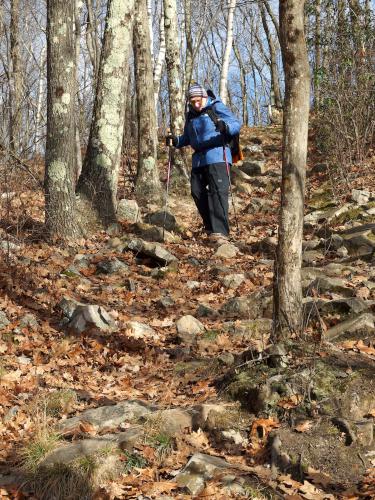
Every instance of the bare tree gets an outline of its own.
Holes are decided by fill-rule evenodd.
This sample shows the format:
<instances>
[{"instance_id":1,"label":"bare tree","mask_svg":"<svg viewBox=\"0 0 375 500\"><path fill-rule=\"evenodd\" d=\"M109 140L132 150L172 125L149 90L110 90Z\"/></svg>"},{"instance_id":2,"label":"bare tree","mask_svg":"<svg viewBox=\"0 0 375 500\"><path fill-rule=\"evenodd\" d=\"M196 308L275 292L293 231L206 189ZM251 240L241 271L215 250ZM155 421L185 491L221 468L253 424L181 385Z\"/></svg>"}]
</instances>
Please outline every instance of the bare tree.
<instances>
[{"instance_id":1,"label":"bare tree","mask_svg":"<svg viewBox=\"0 0 375 500\"><path fill-rule=\"evenodd\" d=\"M228 0L228 11L227 22L226 39L225 48L221 73L220 78L220 82L219 93L223 102L226 103L228 98L228 87L227 89L228 76L230 57L233 41L233 25L234 13L236 5L236 0Z\"/></svg>"},{"instance_id":2,"label":"bare tree","mask_svg":"<svg viewBox=\"0 0 375 500\"><path fill-rule=\"evenodd\" d=\"M75 157L75 124L74 120L76 87L75 58L75 43L73 30L74 24L74 0L47 0L47 7L47 133L45 187L45 218L47 230L51 238L65 240L78 236L78 228L75 217L76 211L76 201L74 189Z\"/></svg>"},{"instance_id":3,"label":"bare tree","mask_svg":"<svg viewBox=\"0 0 375 500\"><path fill-rule=\"evenodd\" d=\"M284 111L281 201L277 254L275 262L274 295L274 340L278 340L290 333L300 334L303 321L301 276L303 221L305 178L305 170L306 162L310 83L308 58L304 32L304 0L280 0L279 11L280 23L281 45L285 76L285 98Z\"/></svg>"},{"instance_id":4,"label":"bare tree","mask_svg":"<svg viewBox=\"0 0 375 500\"><path fill-rule=\"evenodd\" d=\"M125 92L127 75L126 68L132 35L132 29L134 6L134 0L109 0L108 4L101 58L96 91L96 97L90 135L86 155L77 188L82 198L88 200L97 213L98 219L102 224L107 225L116 219L118 179L123 131L126 96Z\"/></svg>"},{"instance_id":5,"label":"bare tree","mask_svg":"<svg viewBox=\"0 0 375 500\"><path fill-rule=\"evenodd\" d=\"M10 4L11 8L10 33L10 50L11 62L10 85L10 149L19 155L20 146L21 144L20 137L22 122L22 110L21 106L22 94L22 67L20 45L20 28L19 24L20 8L20 4L19 0L11 0Z\"/></svg>"},{"instance_id":6,"label":"bare tree","mask_svg":"<svg viewBox=\"0 0 375 500\"><path fill-rule=\"evenodd\" d=\"M146 0L138 0L136 8L136 14L134 26L134 39L135 79L137 99L138 139L138 167L136 183L136 193L137 199L145 203L150 202L158 202L161 198L161 186L159 176L157 160L156 110L154 96L152 62L150 47L149 25L148 21Z\"/></svg>"}]
</instances>

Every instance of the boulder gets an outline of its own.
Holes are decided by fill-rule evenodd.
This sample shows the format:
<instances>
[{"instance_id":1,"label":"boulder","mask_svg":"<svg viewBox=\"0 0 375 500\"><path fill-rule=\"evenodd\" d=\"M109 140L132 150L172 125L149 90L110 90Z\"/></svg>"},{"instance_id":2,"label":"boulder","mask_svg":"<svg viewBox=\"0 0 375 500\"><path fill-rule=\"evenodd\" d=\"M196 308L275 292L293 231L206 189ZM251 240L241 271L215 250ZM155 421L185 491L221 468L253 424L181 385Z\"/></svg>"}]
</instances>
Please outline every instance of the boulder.
<instances>
[{"instance_id":1,"label":"boulder","mask_svg":"<svg viewBox=\"0 0 375 500\"><path fill-rule=\"evenodd\" d=\"M116 326L114 321L111 317L101 306L95 305L78 305L74 311L68 324L68 327L76 333L80 334L89 329L94 328L106 332L114 330Z\"/></svg>"},{"instance_id":2,"label":"boulder","mask_svg":"<svg viewBox=\"0 0 375 500\"><path fill-rule=\"evenodd\" d=\"M370 200L373 196L371 192L367 190L352 189L351 196L353 201L354 201L359 205L366 205Z\"/></svg>"},{"instance_id":3,"label":"boulder","mask_svg":"<svg viewBox=\"0 0 375 500\"><path fill-rule=\"evenodd\" d=\"M339 278L332 278L328 276L319 276L314 281L310 283L309 287L316 289L318 293L335 293L343 295L346 297L350 297L355 295L355 289L347 286L345 281Z\"/></svg>"},{"instance_id":4,"label":"boulder","mask_svg":"<svg viewBox=\"0 0 375 500\"><path fill-rule=\"evenodd\" d=\"M185 315L176 321L177 335L178 339L183 342L189 344L194 343L196 336L203 332L205 328L203 324L197 319L190 315Z\"/></svg>"},{"instance_id":5,"label":"boulder","mask_svg":"<svg viewBox=\"0 0 375 500\"><path fill-rule=\"evenodd\" d=\"M304 219L304 223L317 224L324 222L328 222L332 220L332 219L349 211L352 206L348 204L343 205L345 206L339 207L335 207L322 210L315 210L305 215Z\"/></svg>"},{"instance_id":6,"label":"boulder","mask_svg":"<svg viewBox=\"0 0 375 500\"><path fill-rule=\"evenodd\" d=\"M237 289L245 280L245 275L241 273L237 274L229 274L225 276L222 277L220 281L221 281L223 285L227 288L233 289Z\"/></svg>"},{"instance_id":7,"label":"boulder","mask_svg":"<svg viewBox=\"0 0 375 500\"><path fill-rule=\"evenodd\" d=\"M159 338L159 335L155 331L155 330L148 325L140 322L134 321L129 321L125 323L126 333L137 339L152 339L154 340Z\"/></svg>"},{"instance_id":8,"label":"boulder","mask_svg":"<svg viewBox=\"0 0 375 500\"><path fill-rule=\"evenodd\" d=\"M366 255L373 252L375 248L375 224L364 224L342 231L340 235L343 241L343 244L347 249L350 255L359 256Z\"/></svg>"},{"instance_id":9,"label":"boulder","mask_svg":"<svg viewBox=\"0 0 375 500\"><path fill-rule=\"evenodd\" d=\"M214 257L220 258L223 259L229 259L234 258L237 254L239 250L236 246L230 243L225 243L221 245L220 245L216 251L214 255Z\"/></svg>"},{"instance_id":10,"label":"boulder","mask_svg":"<svg viewBox=\"0 0 375 500\"><path fill-rule=\"evenodd\" d=\"M98 274L120 274L124 275L129 273L129 266L116 258L112 259L108 259L98 262L96 266Z\"/></svg>"},{"instance_id":11,"label":"boulder","mask_svg":"<svg viewBox=\"0 0 375 500\"><path fill-rule=\"evenodd\" d=\"M154 243L146 242L141 239L133 239L128 242L126 248L130 250L139 255L144 255L150 257L165 266L175 262L177 263L178 259L168 251L161 245Z\"/></svg>"},{"instance_id":12,"label":"boulder","mask_svg":"<svg viewBox=\"0 0 375 500\"><path fill-rule=\"evenodd\" d=\"M226 317L230 317L248 319L257 319L259 318L272 316L272 296L265 296L261 293L255 292L250 295L230 298L227 302L224 303L220 309L221 314Z\"/></svg>"},{"instance_id":13,"label":"boulder","mask_svg":"<svg viewBox=\"0 0 375 500\"><path fill-rule=\"evenodd\" d=\"M264 175L266 172L265 161L261 160L255 161L251 161L245 160L239 168L243 172L249 176L255 176Z\"/></svg>"},{"instance_id":14,"label":"boulder","mask_svg":"<svg viewBox=\"0 0 375 500\"><path fill-rule=\"evenodd\" d=\"M274 212L275 208L273 203L271 199L265 198L261 198L253 197L250 202L246 207L244 211L245 213L252 214L256 214L261 213L265 214Z\"/></svg>"},{"instance_id":15,"label":"boulder","mask_svg":"<svg viewBox=\"0 0 375 500\"><path fill-rule=\"evenodd\" d=\"M346 334L351 334L362 331L371 332L373 335L375 331L375 318L373 314L367 313L363 313L352 317L343 322L340 323L329 329L325 333L325 338L329 340L333 340L337 338Z\"/></svg>"},{"instance_id":16,"label":"boulder","mask_svg":"<svg viewBox=\"0 0 375 500\"><path fill-rule=\"evenodd\" d=\"M169 211L160 210L147 214L144 218L146 222L152 225L157 226L163 228L164 225L166 231L176 231L177 227L177 222L175 216Z\"/></svg>"},{"instance_id":17,"label":"boulder","mask_svg":"<svg viewBox=\"0 0 375 500\"><path fill-rule=\"evenodd\" d=\"M117 210L117 215L118 219L123 220L130 223L135 223L141 220L141 215L139 207L136 201L134 200L121 199L118 203Z\"/></svg>"},{"instance_id":18,"label":"boulder","mask_svg":"<svg viewBox=\"0 0 375 500\"><path fill-rule=\"evenodd\" d=\"M197 309L196 312L196 316L199 317L211 317L213 318L218 316L218 312L214 309L208 305L201 303L203 304L199 304Z\"/></svg>"}]
</instances>

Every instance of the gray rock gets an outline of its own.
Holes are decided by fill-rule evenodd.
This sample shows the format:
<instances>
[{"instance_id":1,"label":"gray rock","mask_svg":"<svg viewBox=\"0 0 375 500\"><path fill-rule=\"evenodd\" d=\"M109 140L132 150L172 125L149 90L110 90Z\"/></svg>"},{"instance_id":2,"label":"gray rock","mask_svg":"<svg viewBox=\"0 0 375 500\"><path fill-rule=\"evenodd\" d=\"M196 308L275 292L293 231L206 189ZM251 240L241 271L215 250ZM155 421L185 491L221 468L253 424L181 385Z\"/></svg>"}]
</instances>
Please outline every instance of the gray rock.
<instances>
[{"instance_id":1,"label":"gray rock","mask_svg":"<svg viewBox=\"0 0 375 500\"><path fill-rule=\"evenodd\" d=\"M90 328L95 328L101 331L110 331L114 330L116 326L114 321L102 307L97 305L78 305L74 311L69 322L68 327L79 334Z\"/></svg>"},{"instance_id":2,"label":"gray rock","mask_svg":"<svg viewBox=\"0 0 375 500\"><path fill-rule=\"evenodd\" d=\"M241 170L245 173L250 176L253 176L264 175L266 171L265 165L265 161L261 160L255 161L249 161L247 160L243 162L243 163L240 167Z\"/></svg>"},{"instance_id":3,"label":"gray rock","mask_svg":"<svg viewBox=\"0 0 375 500\"><path fill-rule=\"evenodd\" d=\"M164 232L161 227L148 225L149 224L141 224L143 225L138 224L137 228L137 232L141 238L147 241L152 242L158 242L160 243L165 242L169 243L170 242L176 242L179 238L166 230Z\"/></svg>"},{"instance_id":4,"label":"gray rock","mask_svg":"<svg viewBox=\"0 0 375 500\"><path fill-rule=\"evenodd\" d=\"M200 283L198 281L188 280L186 283L186 285L189 290L193 290L199 288L200 288Z\"/></svg>"},{"instance_id":5,"label":"gray rock","mask_svg":"<svg viewBox=\"0 0 375 500\"><path fill-rule=\"evenodd\" d=\"M347 212L352 208L350 204L346 204L341 207L336 207L330 208L323 210L315 210L304 216L304 223L318 224L326 221L327 222L331 221L335 217L337 217L342 214Z\"/></svg>"},{"instance_id":6,"label":"gray rock","mask_svg":"<svg viewBox=\"0 0 375 500\"><path fill-rule=\"evenodd\" d=\"M188 344L194 342L196 336L203 332L205 328L203 324L197 319L190 315L185 315L176 321L177 334L180 341L184 342Z\"/></svg>"},{"instance_id":7,"label":"gray rock","mask_svg":"<svg viewBox=\"0 0 375 500\"><path fill-rule=\"evenodd\" d=\"M114 259L109 259L98 262L97 267L97 273L110 274L127 274L129 271L129 266L124 263L115 257Z\"/></svg>"},{"instance_id":8,"label":"gray rock","mask_svg":"<svg viewBox=\"0 0 375 500\"><path fill-rule=\"evenodd\" d=\"M0 330L7 327L10 323L10 322L7 317L5 313L5 312L0 310Z\"/></svg>"},{"instance_id":9,"label":"gray rock","mask_svg":"<svg viewBox=\"0 0 375 500\"><path fill-rule=\"evenodd\" d=\"M264 341L265 343L271 332L272 328L272 320L265 318L258 318L258 319L238 321L232 322L227 322L222 325L224 330L225 331L236 336L242 337L245 340L260 341Z\"/></svg>"},{"instance_id":10,"label":"gray rock","mask_svg":"<svg viewBox=\"0 0 375 500\"><path fill-rule=\"evenodd\" d=\"M373 252L375 248L375 224L365 224L344 231L339 234L343 240L343 244L348 250L350 255L357 256L366 255Z\"/></svg>"},{"instance_id":11,"label":"gray rock","mask_svg":"<svg viewBox=\"0 0 375 500\"><path fill-rule=\"evenodd\" d=\"M159 262L163 265L167 265L173 262L178 262L178 259L168 251L162 246L157 243L152 243L146 242L140 239L134 239L127 243L127 248L132 251L138 254L143 254L152 258Z\"/></svg>"},{"instance_id":12,"label":"gray rock","mask_svg":"<svg viewBox=\"0 0 375 500\"><path fill-rule=\"evenodd\" d=\"M326 276L322 276L316 278L310 285L310 287L316 289L318 293L337 293L345 296L350 297L355 295L355 290L346 286L346 282L339 278L333 278Z\"/></svg>"},{"instance_id":13,"label":"gray rock","mask_svg":"<svg viewBox=\"0 0 375 500\"><path fill-rule=\"evenodd\" d=\"M199 304L197 309L196 312L196 316L199 317L211 317L213 318L218 316L218 312L214 309L208 305L201 303L203 304Z\"/></svg>"},{"instance_id":14,"label":"gray rock","mask_svg":"<svg viewBox=\"0 0 375 500\"><path fill-rule=\"evenodd\" d=\"M249 182L251 181L251 177L241 170L239 167L235 166L232 165L231 170L231 178L234 184L238 183L236 182L238 181Z\"/></svg>"},{"instance_id":15,"label":"gray rock","mask_svg":"<svg viewBox=\"0 0 375 500\"><path fill-rule=\"evenodd\" d=\"M65 296L58 304L58 308L62 311L63 315L70 320L72 317L74 312L77 308L79 306L85 305L67 296Z\"/></svg>"},{"instance_id":16,"label":"gray rock","mask_svg":"<svg viewBox=\"0 0 375 500\"><path fill-rule=\"evenodd\" d=\"M324 260L325 257L322 251L316 250L309 250L303 252L302 257L303 263L308 264L315 264L320 261Z\"/></svg>"},{"instance_id":17,"label":"gray rock","mask_svg":"<svg viewBox=\"0 0 375 500\"><path fill-rule=\"evenodd\" d=\"M343 243L343 238L338 234L332 234L329 238L324 241L324 248L328 250L332 250L330 249L336 250L341 247L342 247Z\"/></svg>"},{"instance_id":18,"label":"gray rock","mask_svg":"<svg viewBox=\"0 0 375 500\"><path fill-rule=\"evenodd\" d=\"M127 278L124 283L124 288L131 292L135 292L137 287L136 283L133 279L129 278Z\"/></svg>"},{"instance_id":19,"label":"gray rock","mask_svg":"<svg viewBox=\"0 0 375 500\"><path fill-rule=\"evenodd\" d=\"M237 254L239 250L236 246L230 243L225 243L221 245L220 245L214 255L214 257L225 259L229 259L234 258Z\"/></svg>"},{"instance_id":20,"label":"gray rock","mask_svg":"<svg viewBox=\"0 0 375 500\"><path fill-rule=\"evenodd\" d=\"M251 145L246 145L243 147L243 151L255 154L261 154L263 153L263 149L261 145L259 144L255 144Z\"/></svg>"},{"instance_id":21,"label":"gray rock","mask_svg":"<svg viewBox=\"0 0 375 500\"><path fill-rule=\"evenodd\" d=\"M106 232L108 235L113 237L121 235L123 233L123 229L122 225L116 222L111 224L106 228Z\"/></svg>"},{"instance_id":22,"label":"gray rock","mask_svg":"<svg viewBox=\"0 0 375 500\"><path fill-rule=\"evenodd\" d=\"M217 358L220 363L226 366L233 366L235 362L235 357L232 353L228 352L223 352Z\"/></svg>"},{"instance_id":23,"label":"gray rock","mask_svg":"<svg viewBox=\"0 0 375 500\"><path fill-rule=\"evenodd\" d=\"M352 194L351 192L352 200L354 201L359 205L365 205L369 202L372 197L372 195L370 191L364 190L352 189Z\"/></svg>"},{"instance_id":24,"label":"gray rock","mask_svg":"<svg viewBox=\"0 0 375 500\"><path fill-rule=\"evenodd\" d=\"M98 432L106 428L115 428L124 424L137 423L143 420L146 416L151 414L156 408L136 400L128 400L112 406L104 406L93 409L86 410L79 415L61 421L57 426L57 430L63 434L68 434L68 433L76 430L80 423L84 421L94 426Z\"/></svg>"},{"instance_id":25,"label":"gray rock","mask_svg":"<svg viewBox=\"0 0 375 500\"><path fill-rule=\"evenodd\" d=\"M345 334L358 332L364 330L369 331L373 333L375 332L375 327L374 323L375 319L373 315L369 313L363 313L358 315L336 325L325 332L325 338L329 340L333 340Z\"/></svg>"},{"instance_id":26,"label":"gray rock","mask_svg":"<svg viewBox=\"0 0 375 500\"><path fill-rule=\"evenodd\" d=\"M316 174L322 173L326 173L328 170L328 165L325 163L317 163L319 164L316 164L307 172L307 176L310 177Z\"/></svg>"},{"instance_id":27,"label":"gray rock","mask_svg":"<svg viewBox=\"0 0 375 500\"><path fill-rule=\"evenodd\" d=\"M324 240L320 239L317 239L313 240L304 240L302 243L302 247L303 251L308 251L317 249L321 244Z\"/></svg>"},{"instance_id":28,"label":"gray rock","mask_svg":"<svg viewBox=\"0 0 375 500\"><path fill-rule=\"evenodd\" d=\"M169 211L160 210L155 212L150 213L145 216L145 221L150 224L155 226L162 227L164 226L167 231L176 231L177 227L177 222L175 216Z\"/></svg>"},{"instance_id":29,"label":"gray rock","mask_svg":"<svg viewBox=\"0 0 375 500\"><path fill-rule=\"evenodd\" d=\"M38 328L39 324L35 316L36 315L30 314L32 313L27 313L20 319L19 326L21 328L30 328L34 330Z\"/></svg>"},{"instance_id":30,"label":"gray rock","mask_svg":"<svg viewBox=\"0 0 375 500\"><path fill-rule=\"evenodd\" d=\"M174 302L173 298L168 295L166 296L162 296L157 302L159 305L165 308L173 307L175 304L175 300Z\"/></svg>"},{"instance_id":31,"label":"gray rock","mask_svg":"<svg viewBox=\"0 0 375 500\"><path fill-rule=\"evenodd\" d=\"M341 298L333 300L317 299L314 297L306 297L304 300L304 305L307 313L313 313L317 311L324 315L337 313L344 314L358 314L367 310L371 307L372 303L371 301L366 301L358 297L346 298Z\"/></svg>"},{"instance_id":32,"label":"gray rock","mask_svg":"<svg viewBox=\"0 0 375 500\"><path fill-rule=\"evenodd\" d=\"M118 203L117 210L117 217L122 220L132 223L136 223L136 222L140 221L141 217L140 210L138 205L136 201L134 200L121 199Z\"/></svg>"},{"instance_id":33,"label":"gray rock","mask_svg":"<svg viewBox=\"0 0 375 500\"><path fill-rule=\"evenodd\" d=\"M239 274L229 274L221 278L221 281L223 285L227 288L233 289L237 289L245 280L245 275L241 273Z\"/></svg>"},{"instance_id":34,"label":"gray rock","mask_svg":"<svg viewBox=\"0 0 375 500\"><path fill-rule=\"evenodd\" d=\"M344 258L348 256L349 253L346 247L344 246L342 246L338 248L336 252L337 254L340 258Z\"/></svg>"},{"instance_id":35,"label":"gray rock","mask_svg":"<svg viewBox=\"0 0 375 500\"><path fill-rule=\"evenodd\" d=\"M247 319L256 319L268 316L272 302L272 297L264 295L258 292L255 292L247 296L244 296L231 298L221 306L220 311L221 314L227 317L231 317Z\"/></svg>"},{"instance_id":36,"label":"gray rock","mask_svg":"<svg viewBox=\"0 0 375 500\"><path fill-rule=\"evenodd\" d=\"M0 243L0 250L5 253L10 252L10 253L14 253L21 250L21 246L7 240L1 240Z\"/></svg>"},{"instance_id":37,"label":"gray rock","mask_svg":"<svg viewBox=\"0 0 375 500\"><path fill-rule=\"evenodd\" d=\"M129 321L125 323L126 332L136 339L145 339L145 340L149 339L154 340L159 338L159 335L155 331L155 330L148 325L140 322L134 321Z\"/></svg>"},{"instance_id":38,"label":"gray rock","mask_svg":"<svg viewBox=\"0 0 375 500\"><path fill-rule=\"evenodd\" d=\"M148 418L148 422L151 426L154 419L157 424L158 431L162 434L172 437L176 436L182 432L186 429L191 429L194 427L193 422L193 412L191 410L187 410L178 408L173 408L169 409L163 410L157 412L153 415Z\"/></svg>"},{"instance_id":39,"label":"gray rock","mask_svg":"<svg viewBox=\"0 0 375 500\"><path fill-rule=\"evenodd\" d=\"M261 213L265 214L270 213L275 211L274 205L272 201L272 200L265 198L259 198L253 197L250 202L245 209L245 212L249 214L254 214Z\"/></svg>"}]
</instances>

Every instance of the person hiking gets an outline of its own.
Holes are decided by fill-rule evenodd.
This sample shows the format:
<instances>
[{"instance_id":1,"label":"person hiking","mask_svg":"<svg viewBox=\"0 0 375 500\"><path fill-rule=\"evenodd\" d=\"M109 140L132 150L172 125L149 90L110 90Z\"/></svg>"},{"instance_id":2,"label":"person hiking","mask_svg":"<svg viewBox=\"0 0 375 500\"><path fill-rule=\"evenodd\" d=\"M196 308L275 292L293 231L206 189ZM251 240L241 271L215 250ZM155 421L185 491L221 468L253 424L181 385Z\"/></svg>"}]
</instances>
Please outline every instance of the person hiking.
<instances>
[{"instance_id":1,"label":"person hiking","mask_svg":"<svg viewBox=\"0 0 375 500\"><path fill-rule=\"evenodd\" d=\"M229 193L230 181L226 163L232 164L231 148L227 145L231 138L240 132L241 124L237 117L217 98L209 91L209 96L204 87L196 83L188 88L188 109L183 134L179 136L167 135L165 144L180 148L190 145L193 149L191 179L191 193L203 222L204 230L211 240L219 242L225 241L229 235Z\"/></svg>"}]
</instances>

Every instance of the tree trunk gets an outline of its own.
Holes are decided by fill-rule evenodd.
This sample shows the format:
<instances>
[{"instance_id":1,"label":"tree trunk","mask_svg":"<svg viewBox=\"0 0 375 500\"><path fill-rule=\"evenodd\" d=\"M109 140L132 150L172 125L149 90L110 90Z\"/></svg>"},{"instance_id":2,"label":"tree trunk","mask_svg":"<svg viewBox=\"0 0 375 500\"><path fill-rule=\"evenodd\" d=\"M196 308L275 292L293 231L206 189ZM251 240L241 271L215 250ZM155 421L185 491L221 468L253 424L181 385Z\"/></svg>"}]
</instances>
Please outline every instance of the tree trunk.
<instances>
[{"instance_id":1,"label":"tree trunk","mask_svg":"<svg viewBox=\"0 0 375 500\"><path fill-rule=\"evenodd\" d=\"M271 99L271 106L276 106L276 108L282 108L282 101L279 82L279 76L278 72L276 50L273 38L268 26L264 4L261 0L259 3L260 10L263 28L266 35L267 40L269 48L270 56L271 87L271 96L273 96L273 99Z\"/></svg>"},{"instance_id":2,"label":"tree trunk","mask_svg":"<svg viewBox=\"0 0 375 500\"><path fill-rule=\"evenodd\" d=\"M234 52L238 62L240 71L240 81L242 100L242 120L244 125L247 126L249 121L248 116L248 101L247 90L246 77L246 73L241 55L240 51L235 43L233 46Z\"/></svg>"},{"instance_id":3,"label":"tree trunk","mask_svg":"<svg viewBox=\"0 0 375 500\"><path fill-rule=\"evenodd\" d=\"M171 129L172 134L177 135L182 133L184 124L183 119L184 115L181 78L180 73L180 47L178 35L177 18L177 11L176 0L163 0L164 12L164 23L166 43L166 62L168 82ZM177 169L173 171L176 182L180 180L186 187L188 176L185 161L185 156L183 150L173 151L173 164Z\"/></svg>"},{"instance_id":4,"label":"tree trunk","mask_svg":"<svg viewBox=\"0 0 375 500\"><path fill-rule=\"evenodd\" d=\"M74 121L76 86L74 39L73 29L74 25L74 0L47 0L47 133L46 156L45 197L45 218L48 234L53 239L67 240L78 235L78 227L75 221L76 200L74 189L75 157L75 125Z\"/></svg>"},{"instance_id":5,"label":"tree trunk","mask_svg":"<svg viewBox=\"0 0 375 500\"><path fill-rule=\"evenodd\" d=\"M76 78L78 82L79 73L80 55L81 28L81 13L82 5L81 0L75 0L75 47L76 69ZM76 140L76 169L75 178L77 182L82 170L82 158L81 145L79 123L80 112L80 108L77 95L75 101L76 105L75 118L75 124L76 130L75 134Z\"/></svg>"},{"instance_id":6,"label":"tree trunk","mask_svg":"<svg viewBox=\"0 0 375 500\"><path fill-rule=\"evenodd\" d=\"M230 57L233 41L233 25L234 13L236 4L236 0L228 0L228 13L227 22L226 41L220 80L219 93L224 104L227 102L228 96L228 91L227 86L228 80L228 76Z\"/></svg>"},{"instance_id":7,"label":"tree trunk","mask_svg":"<svg viewBox=\"0 0 375 500\"><path fill-rule=\"evenodd\" d=\"M271 19L275 28L278 38L280 44L281 44L280 37L280 33L279 24L276 17L275 16L268 1L269 0L261 0Z\"/></svg>"},{"instance_id":8,"label":"tree trunk","mask_svg":"<svg viewBox=\"0 0 375 500\"><path fill-rule=\"evenodd\" d=\"M185 69L184 80L184 93L185 95L191 83L193 70L193 49L192 26L192 9L191 0L184 0L185 27L186 53Z\"/></svg>"},{"instance_id":9,"label":"tree trunk","mask_svg":"<svg viewBox=\"0 0 375 500\"><path fill-rule=\"evenodd\" d=\"M283 131L282 178L281 195L281 203L277 253L275 263L274 286L274 325L273 340L277 341L285 337L289 334L300 334L303 326L302 292L301 281L302 248L305 171L307 148L310 85L308 57L304 33L304 0L280 0L279 8L281 44L285 76L285 97Z\"/></svg>"},{"instance_id":10,"label":"tree trunk","mask_svg":"<svg viewBox=\"0 0 375 500\"><path fill-rule=\"evenodd\" d=\"M160 42L159 49L156 62L154 68L154 92L155 106L157 110L159 96L160 84L162 73L163 66L165 61L166 48L165 41L164 18L164 14L162 9L160 21Z\"/></svg>"},{"instance_id":11,"label":"tree trunk","mask_svg":"<svg viewBox=\"0 0 375 500\"><path fill-rule=\"evenodd\" d=\"M136 183L136 196L139 201L143 203L158 202L161 198L161 187L157 162L157 143L155 106L153 84L153 79L152 62L150 48L150 39L146 0L138 0L136 8L136 16L134 26L134 43L135 77L137 100L138 144L138 167Z\"/></svg>"},{"instance_id":12,"label":"tree trunk","mask_svg":"<svg viewBox=\"0 0 375 500\"><path fill-rule=\"evenodd\" d=\"M88 200L96 211L99 220L105 227L116 219L117 197L117 190L123 132L126 96L124 90L126 86L126 70L131 40L134 6L134 0L109 0L108 4L101 58L93 117L88 145L81 176L78 183L77 190L83 198Z\"/></svg>"},{"instance_id":13,"label":"tree trunk","mask_svg":"<svg viewBox=\"0 0 375 500\"><path fill-rule=\"evenodd\" d=\"M315 107L319 109L320 103L320 72L322 64L321 49L321 0L315 0L315 38L314 42L315 48L314 86L314 97Z\"/></svg>"},{"instance_id":14,"label":"tree trunk","mask_svg":"<svg viewBox=\"0 0 375 500\"><path fill-rule=\"evenodd\" d=\"M22 112L21 104L22 96L22 67L20 49L19 15L20 13L20 4L19 0L11 0L10 5L11 10L10 27L10 52L11 62L10 95L10 148L16 155L20 155L21 142Z\"/></svg>"},{"instance_id":15,"label":"tree trunk","mask_svg":"<svg viewBox=\"0 0 375 500\"><path fill-rule=\"evenodd\" d=\"M93 83L92 87L95 94L95 92L97 79L99 70L100 62L100 42L97 29L97 21L95 16L93 7L92 0L86 0L87 17L86 36L86 43L88 52L92 66L93 70Z\"/></svg>"}]
</instances>

